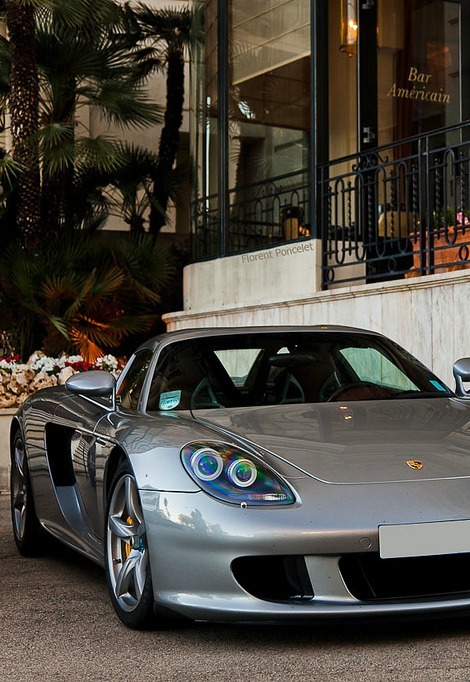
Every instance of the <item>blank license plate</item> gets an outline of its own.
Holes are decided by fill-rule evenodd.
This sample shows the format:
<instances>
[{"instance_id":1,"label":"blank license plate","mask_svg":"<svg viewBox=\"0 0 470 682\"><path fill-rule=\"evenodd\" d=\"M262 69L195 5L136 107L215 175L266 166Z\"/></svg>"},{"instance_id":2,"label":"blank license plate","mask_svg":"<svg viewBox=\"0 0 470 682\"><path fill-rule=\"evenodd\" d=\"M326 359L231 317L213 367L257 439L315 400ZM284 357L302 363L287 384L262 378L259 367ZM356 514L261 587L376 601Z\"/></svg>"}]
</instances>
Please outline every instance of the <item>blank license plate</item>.
<instances>
[{"instance_id":1,"label":"blank license plate","mask_svg":"<svg viewBox=\"0 0 470 682\"><path fill-rule=\"evenodd\" d=\"M380 558L414 557L461 553L470 553L470 520L455 521L435 522L404 525L385 525L379 526L379 538Z\"/></svg>"}]
</instances>

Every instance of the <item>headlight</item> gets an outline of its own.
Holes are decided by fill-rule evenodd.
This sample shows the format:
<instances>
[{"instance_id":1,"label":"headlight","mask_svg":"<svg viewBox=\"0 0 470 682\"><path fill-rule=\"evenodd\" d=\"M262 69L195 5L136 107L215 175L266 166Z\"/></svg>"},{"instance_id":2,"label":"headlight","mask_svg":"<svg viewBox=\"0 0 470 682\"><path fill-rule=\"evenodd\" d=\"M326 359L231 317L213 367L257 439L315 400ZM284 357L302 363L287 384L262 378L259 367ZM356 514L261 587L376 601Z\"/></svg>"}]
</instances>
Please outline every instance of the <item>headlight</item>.
<instances>
[{"instance_id":1,"label":"headlight","mask_svg":"<svg viewBox=\"0 0 470 682\"><path fill-rule=\"evenodd\" d=\"M195 442L185 446L181 453L183 463L188 473L204 491L217 498L226 502L240 504L244 502L251 505L291 505L295 500L294 494L288 485L273 469L253 455L242 450L233 445L222 443Z\"/></svg>"},{"instance_id":2,"label":"headlight","mask_svg":"<svg viewBox=\"0 0 470 682\"><path fill-rule=\"evenodd\" d=\"M210 481L216 479L222 473L223 467L223 461L220 455L213 449L205 447L198 450L192 455L190 463L194 473L199 480L206 481Z\"/></svg>"}]
</instances>

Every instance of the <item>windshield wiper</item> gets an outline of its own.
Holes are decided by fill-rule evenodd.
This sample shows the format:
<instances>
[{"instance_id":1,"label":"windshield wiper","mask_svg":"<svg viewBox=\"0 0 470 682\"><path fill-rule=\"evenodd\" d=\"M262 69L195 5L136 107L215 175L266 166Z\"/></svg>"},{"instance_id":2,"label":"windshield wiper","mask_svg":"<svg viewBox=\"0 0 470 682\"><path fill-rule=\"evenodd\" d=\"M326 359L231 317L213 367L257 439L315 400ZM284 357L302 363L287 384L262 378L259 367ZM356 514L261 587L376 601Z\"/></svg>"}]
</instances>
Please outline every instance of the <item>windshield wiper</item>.
<instances>
[{"instance_id":1,"label":"windshield wiper","mask_svg":"<svg viewBox=\"0 0 470 682\"><path fill-rule=\"evenodd\" d=\"M430 398L436 398L451 397L451 394L441 391L436 392L434 391L405 390L404 390L389 396L388 400L389 399Z\"/></svg>"}]
</instances>

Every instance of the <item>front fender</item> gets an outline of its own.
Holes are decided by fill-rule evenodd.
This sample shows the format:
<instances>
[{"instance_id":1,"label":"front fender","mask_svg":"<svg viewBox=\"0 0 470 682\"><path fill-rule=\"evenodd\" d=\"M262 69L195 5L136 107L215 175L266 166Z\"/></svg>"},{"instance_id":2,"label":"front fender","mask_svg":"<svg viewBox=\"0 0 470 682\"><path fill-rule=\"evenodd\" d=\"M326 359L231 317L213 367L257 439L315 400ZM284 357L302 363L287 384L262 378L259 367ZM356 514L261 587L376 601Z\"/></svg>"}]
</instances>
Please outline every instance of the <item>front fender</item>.
<instances>
[{"instance_id":1,"label":"front fender","mask_svg":"<svg viewBox=\"0 0 470 682\"><path fill-rule=\"evenodd\" d=\"M119 447L126 455L132 467L139 489L150 491L183 492L198 492L200 489L187 473L182 464L180 455L181 449L185 444L194 440L207 440L221 439L219 434L187 417L174 414L159 414L152 415L115 413L106 414L98 423L94 432L99 444L100 439Z\"/></svg>"}]
</instances>

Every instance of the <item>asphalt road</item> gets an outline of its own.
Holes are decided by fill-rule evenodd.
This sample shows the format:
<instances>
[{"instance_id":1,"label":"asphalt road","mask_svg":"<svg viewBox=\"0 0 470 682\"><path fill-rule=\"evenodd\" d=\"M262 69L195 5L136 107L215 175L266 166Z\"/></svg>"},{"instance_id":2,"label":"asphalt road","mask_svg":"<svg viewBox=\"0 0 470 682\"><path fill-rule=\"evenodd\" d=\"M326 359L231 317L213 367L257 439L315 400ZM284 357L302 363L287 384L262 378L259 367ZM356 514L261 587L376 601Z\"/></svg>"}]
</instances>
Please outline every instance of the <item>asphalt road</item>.
<instances>
[{"instance_id":1,"label":"asphalt road","mask_svg":"<svg viewBox=\"0 0 470 682\"><path fill-rule=\"evenodd\" d=\"M470 618L430 622L366 626L234 626L200 623L166 631L137 632L126 629L117 619L108 600L104 574L100 568L71 552L58 550L39 559L27 559L18 555L11 533L8 496L0 494L0 682L82 681L119 682L176 680L180 681L209 680L240 682L281 680L412 681L470 680Z\"/></svg>"}]
</instances>

